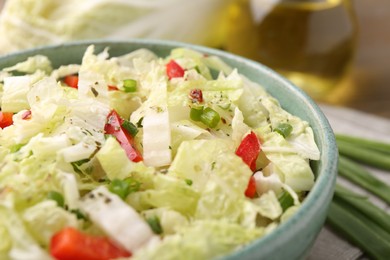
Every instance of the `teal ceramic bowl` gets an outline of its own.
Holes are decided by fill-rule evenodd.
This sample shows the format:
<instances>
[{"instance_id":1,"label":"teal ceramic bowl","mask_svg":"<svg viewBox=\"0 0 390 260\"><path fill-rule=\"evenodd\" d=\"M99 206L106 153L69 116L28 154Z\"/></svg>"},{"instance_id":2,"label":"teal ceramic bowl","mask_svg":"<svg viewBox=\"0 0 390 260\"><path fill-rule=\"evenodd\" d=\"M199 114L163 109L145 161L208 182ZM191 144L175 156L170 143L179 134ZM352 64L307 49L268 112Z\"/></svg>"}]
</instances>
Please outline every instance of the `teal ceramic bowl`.
<instances>
[{"instance_id":1,"label":"teal ceramic bowl","mask_svg":"<svg viewBox=\"0 0 390 260\"><path fill-rule=\"evenodd\" d=\"M217 55L233 67L237 68L240 73L265 87L269 93L278 99L284 109L297 116L309 122L313 129L316 141L321 153L321 159L313 163L312 167L316 177L316 183L296 214L269 234L236 251L230 255L223 257L224 260L243 259L303 259L309 251L324 223L333 194L337 171L337 164L338 154L332 130L326 118L314 101L308 97L305 93L290 82L272 70L256 62L221 51L183 43L155 40L131 40L129 41L100 41L78 42L40 48L29 50L0 57L0 69L24 60L32 55L41 54L49 57L54 67L72 63L79 63L86 49L90 44L94 44L97 52L109 47L110 56L117 56L141 48L147 48L159 55L164 56L168 55L171 49L178 47L188 47L210 55Z\"/></svg>"}]
</instances>

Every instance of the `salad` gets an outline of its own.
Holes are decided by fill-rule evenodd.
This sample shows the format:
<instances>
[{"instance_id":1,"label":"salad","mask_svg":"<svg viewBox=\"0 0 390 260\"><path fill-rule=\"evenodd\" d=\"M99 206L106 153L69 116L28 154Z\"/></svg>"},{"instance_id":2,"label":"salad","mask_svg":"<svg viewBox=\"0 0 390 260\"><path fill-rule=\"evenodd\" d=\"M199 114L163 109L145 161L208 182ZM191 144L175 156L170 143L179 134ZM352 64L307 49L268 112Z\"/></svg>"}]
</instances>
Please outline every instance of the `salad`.
<instances>
[{"instance_id":1,"label":"salad","mask_svg":"<svg viewBox=\"0 0 390 260\"><path fill-rule=\"evenodd\" d=\"M251 81L217 57L206 55L187 48L173 49L168 57L160 58L148 49L139 49L122 56L110 57L108 49L96 54L93 46L88 46L80 64L70 64L53 69L48 58L41 55L33 56L11 67L4 68L0 73L0 259L40 260L51 259L211 259L228 254L269 233L296 212L316 180L309 163L321 157L310 125L282 108L276 99L269 95L263 87Z\"/></svg>"}]
</instances>

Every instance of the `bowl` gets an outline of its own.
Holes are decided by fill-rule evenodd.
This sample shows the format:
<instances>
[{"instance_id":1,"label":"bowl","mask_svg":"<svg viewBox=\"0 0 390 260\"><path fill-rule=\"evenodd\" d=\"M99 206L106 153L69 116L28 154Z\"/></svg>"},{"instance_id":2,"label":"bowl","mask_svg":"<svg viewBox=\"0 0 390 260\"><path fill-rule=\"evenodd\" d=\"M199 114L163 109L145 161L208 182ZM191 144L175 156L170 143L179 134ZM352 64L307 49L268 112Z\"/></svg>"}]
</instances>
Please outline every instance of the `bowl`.
<instances>
[{"instance_id":1,"label":"bowl","mask_svg":"<svg viewBox=\"0 0 390 260\"><path fill-rule=\"evenodd\" d=\"M48 56L54 68L62 65L79 62L88 46L94 43L96 51L100 51L109 46L110 56L117 56L141 48L147 48L161 56L167 56L172 48L183 47L191 48L206 54L218 56L251 80L260 84L273 96L278 99L282 107L289 112L309 122L314 132L316 142L321 153L320 161L314 161L311 165L316 177L315 185L306 198L299 210L289 219L269 234L236 251L221 259L228 260L238 259L242 260L251 259L303 259L309 251L324 223L333 194L337 172L337 164L338 154L332 130L326 118L314 101L300 89L272 70L256 62L222 51L194 45L169 41L136 39L127 41L87 41L67 43L53 46L42 47L7 55L0 57L0 68L10 66L33 55L40 54Z\"/></svg>"}]
</instances>

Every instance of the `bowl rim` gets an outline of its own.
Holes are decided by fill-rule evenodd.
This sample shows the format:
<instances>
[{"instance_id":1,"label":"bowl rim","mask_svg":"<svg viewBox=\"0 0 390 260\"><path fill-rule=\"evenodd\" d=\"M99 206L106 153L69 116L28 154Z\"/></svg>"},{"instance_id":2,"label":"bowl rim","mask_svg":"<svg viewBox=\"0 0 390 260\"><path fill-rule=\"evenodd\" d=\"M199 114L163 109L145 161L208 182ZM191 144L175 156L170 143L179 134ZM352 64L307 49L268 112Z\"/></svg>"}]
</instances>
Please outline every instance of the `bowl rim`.
<instances>
[{"instance_id":1,"label":"bowl rim","mask_svg":"<svg viewBox=\"0 0 390 260\"><path fill-rule=\"evenodd\" d=\"M294 228L295 225L305 219L310 219L310 216L305 216L308 212L313 215L314 206L321 197L323 193L327 193L332 197L336 180L337 172L338 152L333 131L326 117L318 105L301 89L272 69L258 62L225 51L199 45L169 40L153 39L137 39L121 40L94 39L90 40L80 40L57 44L47 45L28 49L10 53L0 56L0 62L20 56L38 54L38 52L50 49L79 47L83 45L97 45L110 47L113 44L132 44L150 46L174 48L179 47L190 48L194 50L213 55L235 62L241 63L265 74L273 80L277 81L298 96L299 99L304 102L306 107L310 110L314 119L318 124L316 136L318 141L321 141L323 146L321 156L322 165L317 174L317 178L313 187L296 213L286 221L278 225L278 227L271 232L251 242L240 249L234 251L227 255L221 258L227 260L240 259L245 253L249 253L256 248L263 247L272 242L274 243L276 238L280 241L281 235ZM287 235L278 243L282 244L293 237ZM238 72L245 74L241 71Z\"/></svg>"}]
</instances>

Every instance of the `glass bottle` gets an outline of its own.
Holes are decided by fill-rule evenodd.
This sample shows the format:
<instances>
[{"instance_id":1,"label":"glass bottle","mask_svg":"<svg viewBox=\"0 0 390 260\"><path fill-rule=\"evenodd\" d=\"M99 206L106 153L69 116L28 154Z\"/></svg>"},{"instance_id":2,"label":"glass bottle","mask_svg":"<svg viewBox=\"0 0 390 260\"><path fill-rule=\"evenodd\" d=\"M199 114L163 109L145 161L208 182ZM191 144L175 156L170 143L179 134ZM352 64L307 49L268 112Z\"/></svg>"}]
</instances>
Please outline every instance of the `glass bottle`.
<instances>
[{"instance_id":1,"label":"glass bottle","mask_svg":"<svg viewBox=\"0 0 390 260\"><path fill-rule=\"evenodd\" d=\"M228 9L227 14L226 40L224 48L229 51L258 61L282 74L317 100L324 100L337 87L348 72L354 53L357 34L356 20L350 0L234 0Z\"/></svg>"}]
</instances>

